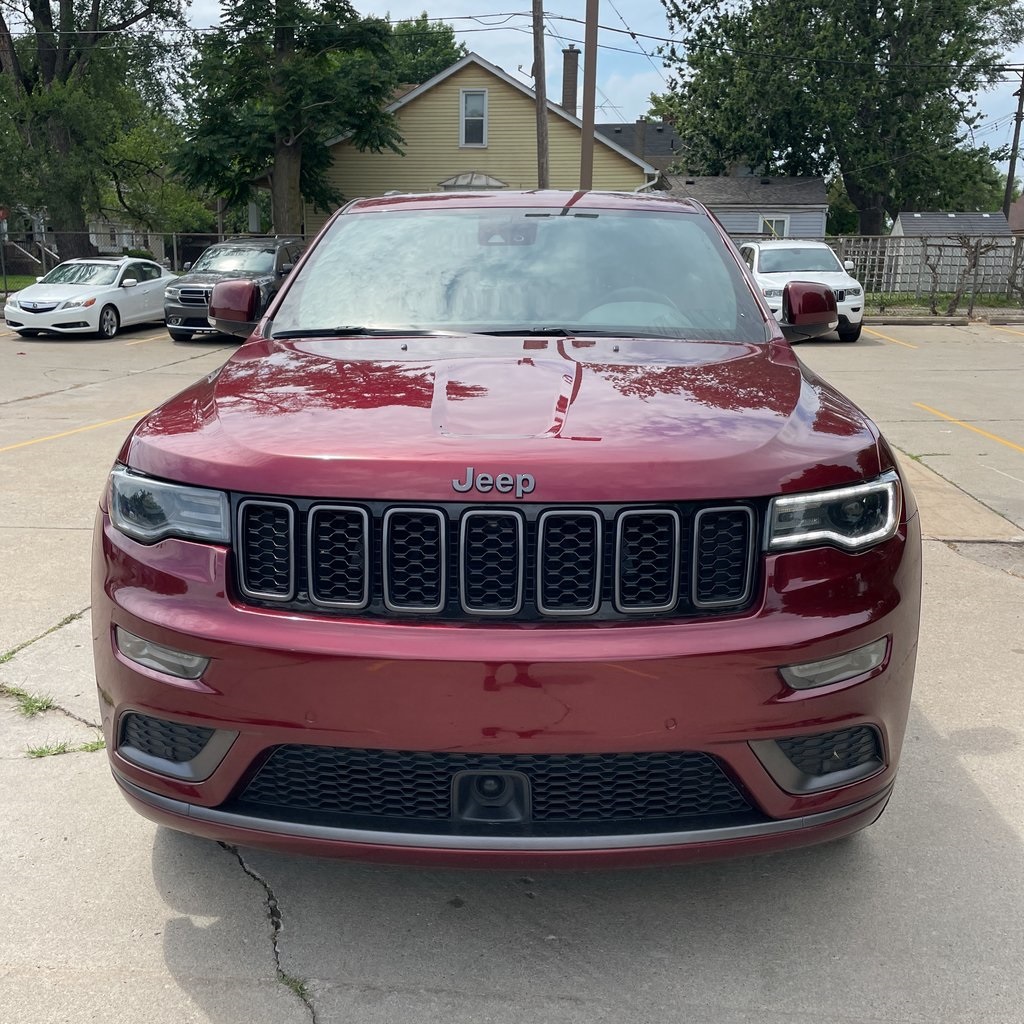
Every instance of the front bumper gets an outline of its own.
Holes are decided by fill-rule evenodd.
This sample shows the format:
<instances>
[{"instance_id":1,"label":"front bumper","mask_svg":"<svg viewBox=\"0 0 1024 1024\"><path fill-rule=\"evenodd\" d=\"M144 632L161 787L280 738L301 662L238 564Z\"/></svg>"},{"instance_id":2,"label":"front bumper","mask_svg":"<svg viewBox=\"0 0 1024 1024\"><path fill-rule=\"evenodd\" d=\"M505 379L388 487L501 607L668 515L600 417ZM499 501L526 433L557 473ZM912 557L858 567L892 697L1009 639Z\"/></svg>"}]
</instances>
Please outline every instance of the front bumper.
<instances>
[{"instance_id":1,"label":"front bumper","mask_svg":"<svg viewBox=\"0 0 1024 1024\"><path fill-rule=\"evenodd\" d=\"M210 325L208 318L208 305L202 305L184 304L180 302L165 299L164 306L164 318L166 326L170 329L197 334L214 334L218 333L217 329Z\"/></svg>"},{"instance_id":2,"label":"front bumper","mask_svg":"<svg viewBox=\"0 0 1024 1024\"><path fill-rule=\"evenodd\" d=\"M4 306L4 316L7 326L14 330L33 330L69 334L96 333L98 328L99 313L103 304L96 303L90 307L78 307L66 309L56 309L45 312L36 312L9 305Z\"/></svg>"},{"instance_id":3,"label":"front bumper","mask_svg":"<svg viewBox=\"0 0 1024 1024\"><path fill-rule=\"evenodd\" d=\"M175 828L239 844L290 851L398 861L461 863L625 864L766 852L832 839L866 826L881 813L895 778L913 681L919 607L919 527L915 515L891 542L855 557L829 548L766 557L760 600L743 615L687 622L526 625L432 624L341 619L251 608L233 602L228 551L174 540L144 548L113 530L101 512L96 533L93 615L100 706L113 772L128 799L142 814ZM243 808L238 797L272 750L291 745L352 750L551 756L699 752L712 758L751 806L736 822L695 819L608 828L590 821L550 828L399 825ZM881 761L864 772L811 791L789 784L758 751L764 743L863 727L876 732ZM209 729L225 740L216 758L193 776L172 778L119 746L128 713ZM804 691L790 690L778 676L778 666L822 659L884 637L892 637L887 661L867 677ZM115 647L114 626L167 646L211 658L199 680L178 679L131 662Z\"/></svg>"}]
</instances>

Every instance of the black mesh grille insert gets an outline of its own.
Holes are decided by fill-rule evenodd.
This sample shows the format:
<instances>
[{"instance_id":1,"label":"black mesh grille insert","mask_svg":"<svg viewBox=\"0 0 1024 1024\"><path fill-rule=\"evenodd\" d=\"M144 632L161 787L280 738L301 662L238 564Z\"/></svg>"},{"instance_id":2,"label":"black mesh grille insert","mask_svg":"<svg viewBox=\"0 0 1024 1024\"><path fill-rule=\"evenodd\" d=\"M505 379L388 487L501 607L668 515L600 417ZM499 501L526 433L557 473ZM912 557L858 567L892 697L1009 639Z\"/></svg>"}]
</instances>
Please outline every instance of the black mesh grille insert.
<instances>
[{"instance_id":1,"label":"black mesh grille insert","mask_svg":"<svg viewBox=\"0 0 1024 1024\"><path fill-rule=\"evenodd\" d=\"M308 560L311 598L317 602L347 607L362 607L368 599L368 517L362 509L339 507L317 507L310 511Z\"/></svg>"},{"instance_id":2,"label":"black mesh grille insert","mask_svg":"<svg viewBox=\"0 0 1024 1024\"><path fill-rule=\"evenodd\" d=\"M644 511L625 513L620 517L617 552L617 605L623 610L659 610L672 607L676 603L679 553L678 541L679 517L673 512Z\"/></svg>"},{"instance_id":3,"label":"black mesh grille insert","mask_svg":"<svg viewBox=\"0 0 1024 1024\"><path fill-rule=\"evenodd\" d=\"M734 508L705 510L697 513L694 566L695 576L694 596L697 605L716 606L740 603L744 600L750 585L752 530L752 517L748 508Z\"/></svg>"},{"instance_id":4,"label":"black mesh grille insert","mask_svg":"<svg viewBox=\"0 0 1024 1024\"><path fill-rule=\"evenodd\" d=\"M543 611L559 613L588 612L596 609L600 598L600 568L599 545L601 525L597 515L588 511L548 512L541 517L538 566L539 588L539 603Z\"/></svg>"},{"instance_id":5,"label":"black mesh grille insert","mask_svg":"<svg viewBox=\"0 0 1024 1024\"><path fill-rule=\"evenodd\" d=\"M439 610L443 606L445 585L444 567L445 532L443 517L439 511L425 509L390 510L386 517L384 530L385 584L387 588L387 603L396 608L415 610Z\"/></svg>"},{"instance_id":6,"label":"black mesh grille insert","mask_svg":"<svg viewBox=\"0 0 1024 1024\"><path fill-rule=\"evenodd\" d=\"M860 726L854 728L833 732L792 738L775 741L798 770L809 776L820 776L857 767L874 760L881 762L882 758L879 736L874 727Z\"/></svg>"},{"instance_id":7,"label":"black mesh grille insert","mask_svg":"<svg viewBox=\"0 0 1024 1024\"><path fill-rule=\"evenodd\" d=\"M241 804L252 807L444 821L451 819L452 778L460 771L516 771L530 778L534 822L613 821L740 813L750 810L747 802L712 757L698 752L551 755L465 754L422 753L291 745L276 748L242 793Z\"/></svg>"},{"instance_id":8,"label":"black mesh grille insert","mask_svg":"<svg viewBox=\"0 0 1024 1024\"><path fill-rule=\"evenodd\" d=\"M131 711L122 718L120 746L130 746L147 755L178 763L188 762L197 757L213 734L213 729L173 722L137 713Z\"/></svg>"},{"instance_id":9,"label":"black mesh grille insert","mask_svg":"<svg viewBox=\"0 0 1024 1024\"><path fill-rule=\"evenodd\" d=\"M486 613L517 611L522 601L523 567L523 521L517 514L475 511L466 514L462 521L461 582L463 606L468 610Z\"/></svg>"},{"instance_id":10,"label":"black mesh grille insert","mask_svg":"<svg viewBox=\"0 0 1024 1024\"><path fill-rule=\"evenodd\" d=\"M244 502L239 512L241 545L241 581L243 591L250 595L286 599L294 595L294 569L292 551L293 513L290 507L279 503L262 503Z\"/></svg>"}]
</instances>

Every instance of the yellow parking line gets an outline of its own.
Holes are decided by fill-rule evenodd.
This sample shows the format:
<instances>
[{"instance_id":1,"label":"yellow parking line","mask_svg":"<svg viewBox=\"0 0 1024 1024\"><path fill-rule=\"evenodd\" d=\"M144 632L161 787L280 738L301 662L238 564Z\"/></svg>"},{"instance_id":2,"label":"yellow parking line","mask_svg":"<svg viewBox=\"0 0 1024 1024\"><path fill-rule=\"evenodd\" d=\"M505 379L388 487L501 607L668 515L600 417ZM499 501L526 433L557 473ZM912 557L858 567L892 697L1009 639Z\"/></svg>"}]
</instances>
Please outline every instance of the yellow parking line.
<instances>
[{"instance_id":1,"label":"yellow parking line","mask_svg":"<svg viewBox=\"0 0 1024 1024\"><path fill-rule=\"evenodd\" d=\"M1010 329L1006 327L999 326L990 324L991 325L987 325L992 329L1024 337L1024 332Z\"/></svg>"},{"instance_id":2,"label":"yellow parking line","mask_svg":"<svg viewBox=\"0 0 1024 1024\"><path fill-rule=\"evenodd\" d=\"M919 346L897 339L864 326L863 330L867 333L877 338L912 349L917 349Z\"/></svg>"},{"instance_id":3,"label":"yellow parking line","mask_svg":"<svg viewBox=\"0 0 1024 1024\"><path fill-rule=\"evenodd\" d=\"M139 339L125 343L126 347L136 345L147 343L158 339L161 336L153 336L155 337Z\"/></svg>"},{"instance_id":4,"label":"yellow parking line","mask_svg":"<svg viewBox=\"0 0 1024 1024\"><path fill-rule=\"evenodd\" d=\"M995 441L1019 452L1024 453L1024 447L1006 439L965 422L926 405L915 401L914 405L943 419L965 428L987 438Z\"/></svg>"},{"instance_id":5,"label":"yellow parking line","mask_svg":"<svg viewBox=\"0 0 1024 1024\"><path fill-rule=\"evenodd\" d=\"M56 434L33 439L17 443L0 448L0 453L9 451L32 445L66 437L83 432L89 431L129 420L136 420L149 410L138 411L121 417L85 426Z\"/></svg>"}]
</instances>

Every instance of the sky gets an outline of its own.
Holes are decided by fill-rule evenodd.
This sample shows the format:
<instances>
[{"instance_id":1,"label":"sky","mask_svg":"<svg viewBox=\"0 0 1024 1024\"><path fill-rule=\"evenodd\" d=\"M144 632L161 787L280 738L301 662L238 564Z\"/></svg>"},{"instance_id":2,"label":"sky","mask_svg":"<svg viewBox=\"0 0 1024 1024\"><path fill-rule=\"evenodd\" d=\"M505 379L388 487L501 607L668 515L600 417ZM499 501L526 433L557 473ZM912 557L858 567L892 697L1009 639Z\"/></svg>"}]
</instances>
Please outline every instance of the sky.
<instances>
[{"instance_id":1,"label":"sky","mask_svg":"<svg viewBox=\"0 0 1024 1024\"><path fill-rule=\"evenodd\" d=\"M608 29L599 31L597 122L632 121L648 112L650 93L666 91L669 76L657 54L658 41L641 36L669 37L667 18L660 0L599 0L599 23ZM455 26L457 38L478 54L531 86L532 61L531 4L526 0L434 0L430 5L421 0L352 0L359 13L398 20L417 16L426 8L430 17L443 19ZM549 98L557 102L561 94L562 49L572 40L582 49L586 0L545 0L547 85ZM1019 71L1006 77L1015 79L979 95L978 102L985 119L975 133L973 143L997 148L1011 144L1016 100L1012 94L1020 85ZM194 0L190 20L197 26L217 24L220 9L215 0ZM1024 45L1005 54L1008 64L1024 65ZM1018 163L1018 177L1024 176ZM633 40L627 30L637 34Z\"/></svg>"}]
</instances>

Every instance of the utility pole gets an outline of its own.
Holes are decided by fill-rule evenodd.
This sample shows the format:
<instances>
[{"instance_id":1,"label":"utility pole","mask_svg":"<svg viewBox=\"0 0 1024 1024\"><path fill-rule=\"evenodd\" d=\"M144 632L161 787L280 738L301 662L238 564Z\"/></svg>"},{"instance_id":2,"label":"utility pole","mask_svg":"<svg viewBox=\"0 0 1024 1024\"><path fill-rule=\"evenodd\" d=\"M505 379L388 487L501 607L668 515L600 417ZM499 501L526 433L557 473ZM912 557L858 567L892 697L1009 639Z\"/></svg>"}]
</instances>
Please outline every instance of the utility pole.
<instances>
[{"instance_id":1,"label":"utility pole","mask_svg":"<svg viewBox=\"0 0 1024 1024\"><path fill-rule=\"evenodd\" d=\"M532 6L534 55L533 72L536 107L536 120L538 183L538 189L547 189L549 185L549 156L545 53L544 44L543 0L533 0Z\"/></svg>"},{"instance_id":2,"label":"utility pole","mask_svg":"<svg viewBox=\"0 0 1024 1024\"><path fill-rule=\"evenodd\" d=\"M591 190L593 183L594 134L596 91L597 36L599 15L599 0L587 0L584 45L584 54L581 165L580 172L580 190Z\"/></svg>"},{"instance_id":3,"label":"utility pole","mask_svg":"<svg viewBox=\"0 0 1024 1024\"><path fill-rule=\"evenodd\" d=\"M1013 138L1009 161L1009 167L1003 205L1003 213L1008 221L1012 196L1022 119L1024 121L1024 70L1021 71L1022 85L1014 94L1018 100Z\"/></svg>"}]
</instances>

